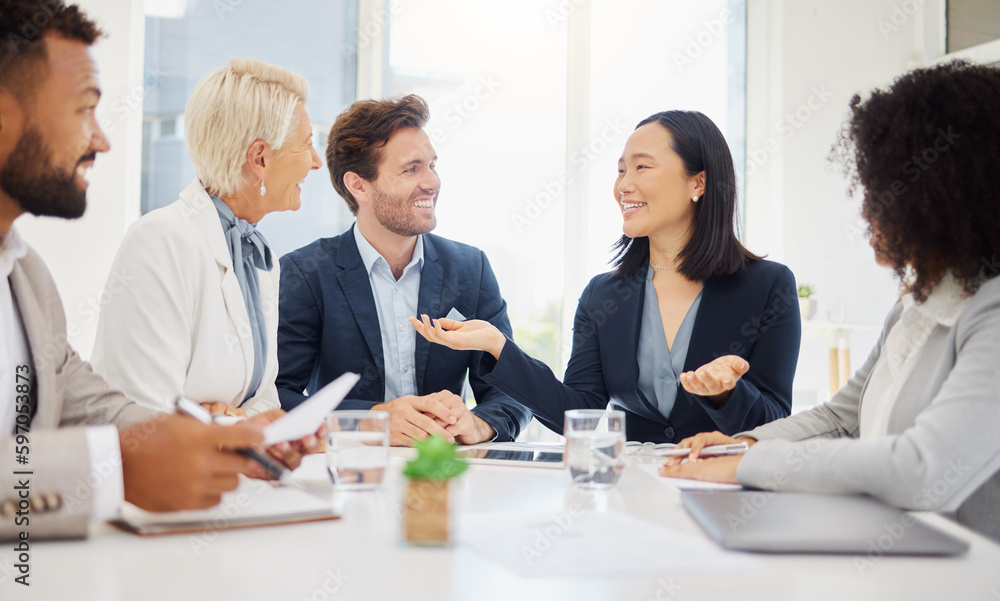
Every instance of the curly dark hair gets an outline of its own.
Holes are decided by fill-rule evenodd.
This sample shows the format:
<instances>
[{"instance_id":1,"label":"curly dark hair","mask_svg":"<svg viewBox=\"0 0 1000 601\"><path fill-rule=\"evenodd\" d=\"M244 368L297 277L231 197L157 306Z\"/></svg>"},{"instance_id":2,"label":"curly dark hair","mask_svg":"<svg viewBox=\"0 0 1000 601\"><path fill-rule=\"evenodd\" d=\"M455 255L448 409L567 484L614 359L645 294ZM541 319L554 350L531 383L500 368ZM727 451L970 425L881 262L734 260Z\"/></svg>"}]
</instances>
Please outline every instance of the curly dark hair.
<instances>
[{"instance_id":1,"label":"curly dark hair","mask_svg":"<svg viewBox=\"0 0 1000 601\"><path fill-rule=\"evenodd\" d=\"M71 40L76 40L91 45L104 34L100 28L75 5L66 6L61 0L4 0L0 6L0 76L0 86L12 94L21 102L31 98L38 86L48 75L47 55L44 39L47 34L54 33Z\"/></svg>"},{"instance_id":2,"label":"curly dark hair","mask_svg":"<svg viewBox=\"0 0 1000 601\"><path fill-rule=\"evenodd\" d=\"M338 116L328 135L326 157L332 183L337 192L343 197L352 213L357 216L358 203L342 179L347 172L354 172L366 181L374 181L378 176L378 167L382 158L382 149L396 131L405 128L421 129L429 119L429 109L425 100L417 95L411 94L393 99L368 99L355 102Z\"/></svg>"},{"instance_id":3,"label":"curly dark hair","mask_svg":"<svg viewBox=\"0 0 1000 601\"><path fill-rule=\"evenodd\" d=\"M887 90L877 90L864 100L857 94L850 101L851 114L833 151L851 181L851 194L863 193L862 213L877 256L888 262L916 300L922 303L948 269L967 294L973 295L984 282L998 274L996 255L1000 245L1000 168L995 164L1000 151L1000 70L963 61L955 61L902 74Z\"/></svg>"}]
</instances>

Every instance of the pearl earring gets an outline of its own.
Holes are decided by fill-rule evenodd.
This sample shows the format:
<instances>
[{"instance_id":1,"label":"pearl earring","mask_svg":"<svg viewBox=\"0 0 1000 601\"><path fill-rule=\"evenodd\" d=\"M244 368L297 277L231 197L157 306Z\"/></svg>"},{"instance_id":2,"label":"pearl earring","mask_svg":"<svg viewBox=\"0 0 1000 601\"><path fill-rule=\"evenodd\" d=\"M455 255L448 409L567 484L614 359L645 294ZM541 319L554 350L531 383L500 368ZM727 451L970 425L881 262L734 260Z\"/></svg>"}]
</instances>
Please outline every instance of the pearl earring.
<instances>
[{"instance_id":1,"label":"pearl earring","mask_svg":"<svg viewBox=\"0 0 1000 601\"><path fill-rule=\"evenodd\" d=\"M260 188L260 195L263 196L265 195L267 190L266 187L262 181Z\"/></svg>"},{"instance_id":2,"label":"pearl earring","mask_svg":"<svg viewBox=\"0 0 1000 601\"><path fill-rule=\"evenodd\" d=\"M699 199L699 197L700 196L696 195L692 197L692 202L697 203Z\"/></svg>"}]
</instances>

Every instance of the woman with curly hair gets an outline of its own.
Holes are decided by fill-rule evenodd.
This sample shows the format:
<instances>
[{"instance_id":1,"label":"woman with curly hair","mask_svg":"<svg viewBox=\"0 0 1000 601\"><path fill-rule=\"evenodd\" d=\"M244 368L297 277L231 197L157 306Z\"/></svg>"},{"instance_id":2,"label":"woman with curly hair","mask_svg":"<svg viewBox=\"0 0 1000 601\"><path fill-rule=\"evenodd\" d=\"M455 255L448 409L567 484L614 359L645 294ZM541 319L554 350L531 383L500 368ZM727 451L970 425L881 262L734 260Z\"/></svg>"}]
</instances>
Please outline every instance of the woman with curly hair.
<instances>
[{"instance_id":1,"label":"woman with curly hair","mask_svg":"<svg viewBox=\"0 0 1000 601\"><path fill-rule=\"evenodd\" d=\"M662 475L727 482L774 490L871 495L901 508L945 512L967 526L1000 541L1000 369L1000 279L996 278L1000 233L1000 172L995 165L1000 141L1000 70L956 62L908 73L863 101L856 95L850 103L852 113L837 147L856 190L863 191L862 215L868 223L876 261L895 270L906 292L888 315L881 337L864 365L830 401L813 409L730 437L717 432L700 434L679 443L692 449L688 458L694 460L705 445L744 440L753 446L744 456L689 461L671 458L661 470Z\"/></svg>"}]
</instances>

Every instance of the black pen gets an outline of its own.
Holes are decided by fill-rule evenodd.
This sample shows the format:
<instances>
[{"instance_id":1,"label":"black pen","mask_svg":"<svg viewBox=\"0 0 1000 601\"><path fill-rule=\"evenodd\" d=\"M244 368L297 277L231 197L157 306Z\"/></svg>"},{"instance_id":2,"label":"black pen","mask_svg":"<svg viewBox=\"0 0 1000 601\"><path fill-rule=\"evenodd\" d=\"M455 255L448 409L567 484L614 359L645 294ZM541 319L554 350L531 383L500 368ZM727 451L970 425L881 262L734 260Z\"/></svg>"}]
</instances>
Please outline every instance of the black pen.
<instances>
[{"instance_id":1,"label":"black pen","mask_svg":"<svg viewBox=\"0 0 1000 601\"><path fill-rule=\"evenodd\" d=\"M237 454L250 459L259 464L270 476L283 485L294 487L309 492L308 488L303 483L293 476L291 471L276 461L252 448L241 448L232 450ZM176 396L174 404L178 412L194 418L207 425L212 424L215 420L213 415L198 403L183 396Z\"/></svg>"}]
</instances>

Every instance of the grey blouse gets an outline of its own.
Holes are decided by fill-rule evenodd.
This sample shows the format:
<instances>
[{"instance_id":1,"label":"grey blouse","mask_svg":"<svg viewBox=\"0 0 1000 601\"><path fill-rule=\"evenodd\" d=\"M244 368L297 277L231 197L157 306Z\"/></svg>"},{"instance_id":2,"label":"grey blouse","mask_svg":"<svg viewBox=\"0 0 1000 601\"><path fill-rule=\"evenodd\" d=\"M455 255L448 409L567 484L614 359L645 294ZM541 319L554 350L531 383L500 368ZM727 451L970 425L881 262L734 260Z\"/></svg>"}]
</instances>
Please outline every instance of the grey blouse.
<instances>
[{"instance_id":1,"label":"grey blouse","mask_svg":"<svg viewBox=\"0 0 1000 601\"><path fill-rule=\"evenodd\" d=\"M682 373L701 299L703 292L699 293L688 310L676 334L672 349L668 349L657 300L656 292L652 282L654 269L649 266L647 274L637 353L639 372L638 386L640 391L650 403L656 407L664 418L669 417L676 400L680 374Z\"/></svg>"}]
</instances>

